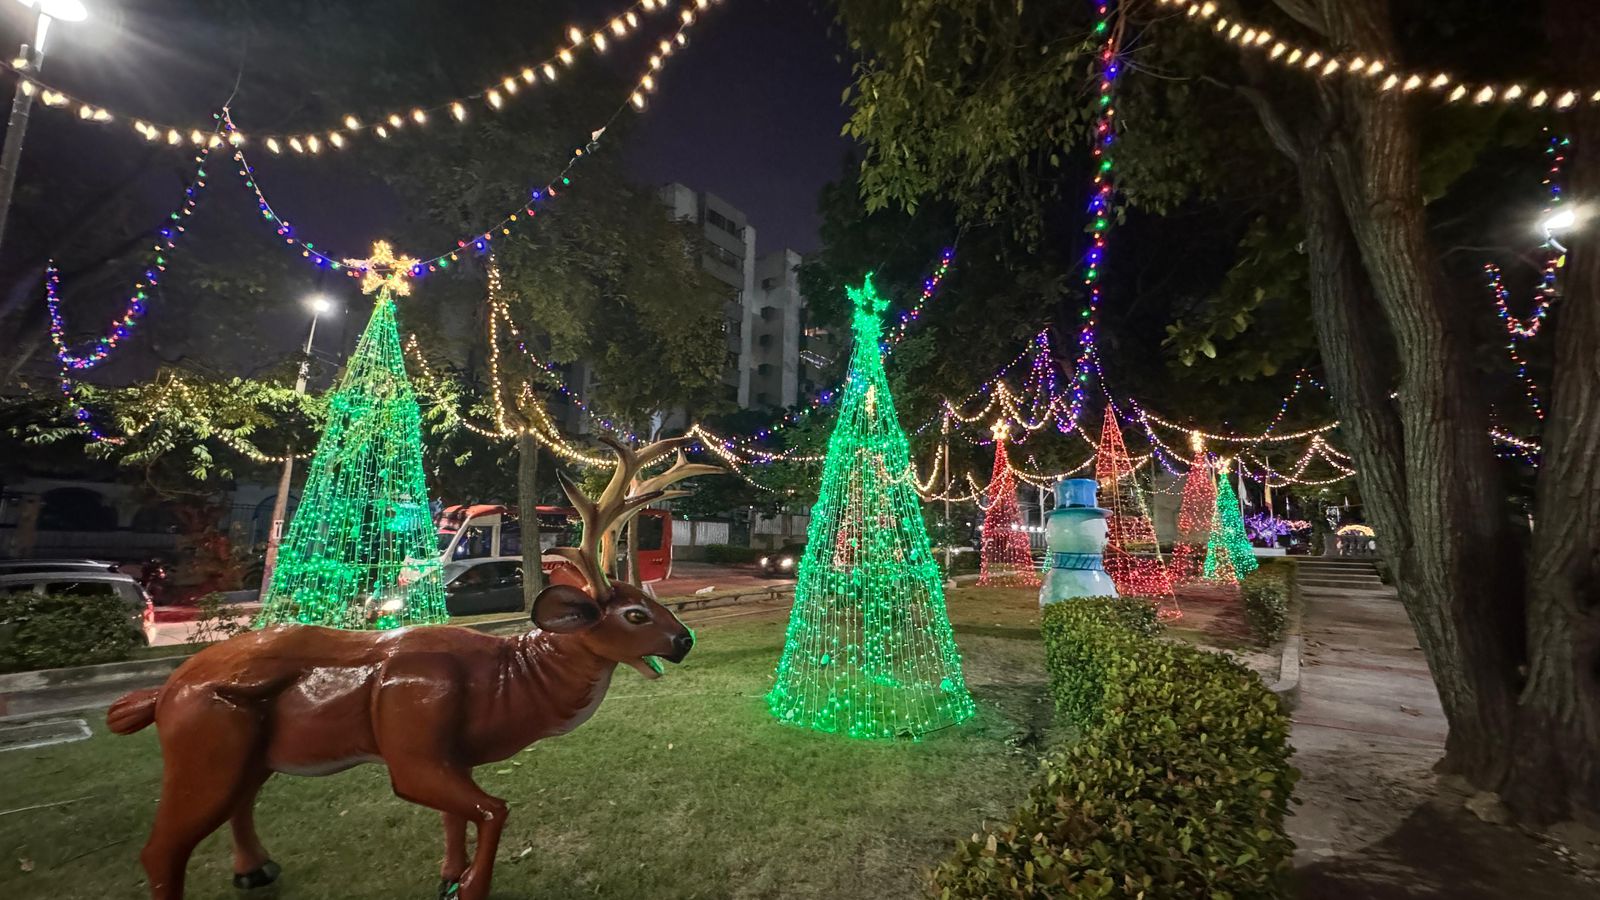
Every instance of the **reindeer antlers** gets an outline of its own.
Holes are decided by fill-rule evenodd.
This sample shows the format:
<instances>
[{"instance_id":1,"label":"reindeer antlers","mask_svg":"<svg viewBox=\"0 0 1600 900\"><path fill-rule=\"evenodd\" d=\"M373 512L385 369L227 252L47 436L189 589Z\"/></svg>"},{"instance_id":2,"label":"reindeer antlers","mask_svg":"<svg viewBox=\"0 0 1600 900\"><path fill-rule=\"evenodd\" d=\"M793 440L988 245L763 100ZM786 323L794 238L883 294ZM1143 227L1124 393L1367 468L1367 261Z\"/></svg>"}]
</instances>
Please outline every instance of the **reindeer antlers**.
<instances>
[{"instance_id":1,"label":"reindeer antlers","mask_svg":"<svg viewBox=\"0 0 1600 900\"><path fill-rule=\"evenodd\" d=\"M658 441L636 451L609 435L599 437L618 457L618 465L598 500L591 501L565 473L558 473L559 480L572 505L578 513L584 529L578 547L557 548L554 552L574 563L589 581L593 595L599 600L609 583L607 574L615 565L616 545L621 529L644 507L655 500L684 496L688 492L663 490L669 485L690 477L724 472L721 466L689 463L680 448L692 439L687 436ZM663 473L641 481L638 472L675 449L678 459Z\"/></svg>"}]
</instances>

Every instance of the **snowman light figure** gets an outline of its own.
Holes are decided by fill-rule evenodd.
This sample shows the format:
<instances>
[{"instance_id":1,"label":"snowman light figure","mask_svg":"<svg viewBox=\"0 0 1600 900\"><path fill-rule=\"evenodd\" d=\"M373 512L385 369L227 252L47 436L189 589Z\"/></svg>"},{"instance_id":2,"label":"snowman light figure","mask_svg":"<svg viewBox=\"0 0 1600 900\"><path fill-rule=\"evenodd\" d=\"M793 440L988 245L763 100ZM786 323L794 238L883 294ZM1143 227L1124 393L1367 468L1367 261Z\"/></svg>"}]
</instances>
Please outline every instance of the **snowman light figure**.
<instances>
[{"instance_id":1,"label":"snowman light figure","mask_svg":"<svg viewBox=\"0 0 1600 900\"><path fill-rule=\"evenodd\" d=\"M1047 567L1040 593L1040 606L1075 598L1118 595L1113 582L1103 568L1102 555L1106 540L1108 511L1097 507L1097 484L1095 479L1063 479L1055 487L1057 506L1046 515Z\"/></svg>"}]
</instances>

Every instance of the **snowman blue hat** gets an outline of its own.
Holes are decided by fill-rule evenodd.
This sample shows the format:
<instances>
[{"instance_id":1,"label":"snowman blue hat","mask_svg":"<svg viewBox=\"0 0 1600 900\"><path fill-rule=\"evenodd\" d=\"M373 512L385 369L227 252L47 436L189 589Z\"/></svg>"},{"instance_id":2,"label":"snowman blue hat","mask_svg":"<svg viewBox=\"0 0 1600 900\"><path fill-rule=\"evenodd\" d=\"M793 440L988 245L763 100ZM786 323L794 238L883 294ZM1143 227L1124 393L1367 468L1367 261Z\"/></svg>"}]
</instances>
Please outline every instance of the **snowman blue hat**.
<instances>
[{"instance_id":1,"label":"snowman blue hat","mask_svg":"<svg viewBox=\"0 0 1600 900\"><path fill-rule=\"evenodd\" d=\"M1097 486L1096 479L1086 478L1062 479L1055 487L1057 507L1075 508L1097 508Z\"/></svg>"}]
</instances>

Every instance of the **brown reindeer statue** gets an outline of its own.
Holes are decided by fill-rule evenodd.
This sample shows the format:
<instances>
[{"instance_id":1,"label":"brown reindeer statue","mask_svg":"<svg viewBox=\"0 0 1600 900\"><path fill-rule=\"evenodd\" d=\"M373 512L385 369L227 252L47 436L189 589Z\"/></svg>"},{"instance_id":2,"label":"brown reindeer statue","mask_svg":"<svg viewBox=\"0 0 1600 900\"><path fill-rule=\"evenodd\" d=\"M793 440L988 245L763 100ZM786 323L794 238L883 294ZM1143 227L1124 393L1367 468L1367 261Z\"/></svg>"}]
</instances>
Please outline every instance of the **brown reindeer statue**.
<instances>
[{"instance_id":1,"label":"brown reindeer statue","mask_svg":"<svg viewBox=\"0 0 1600 900\"><path fill-rule=\"evenodd\" d=\"M280 873L256 834L252 811L258 791L275 772L320 777L373 761L387 766L395 795L441 812L446 836L440 896L484 900L490 889L494 859L509 807L473 781L473 767L508 758L540 739L569 732L587 720L602 702L617 664L629 664L650 680L662 674L658 658L680 663L694 644L692 634L670 611L634 586L609 581L603 564L618 527L678 479L721 469L688 464L681 456L661 474L640 482L640 470L676 450L686 439L662 441L636 451L603 437L619 458L615 473L598 500L591 501L563 475L562 483L583 524L581 545L560 550L586 576L590 590L555 583L538 594L532 613L533 631L508 639L456 627L423 626L380 632L355 632L300 625L276 626L241 635L203 650L178 667L161 688L128 693L109 708L106 724L114 733L129 734L156 723L164 761L161 797L152 831L141 855L153 900L181 899L188 860L199 842L227 821L232 828L234 885L245 889L271 884ZM469 866L466 823L476 825L477 846Z\"/></svg>"}]
</instances>

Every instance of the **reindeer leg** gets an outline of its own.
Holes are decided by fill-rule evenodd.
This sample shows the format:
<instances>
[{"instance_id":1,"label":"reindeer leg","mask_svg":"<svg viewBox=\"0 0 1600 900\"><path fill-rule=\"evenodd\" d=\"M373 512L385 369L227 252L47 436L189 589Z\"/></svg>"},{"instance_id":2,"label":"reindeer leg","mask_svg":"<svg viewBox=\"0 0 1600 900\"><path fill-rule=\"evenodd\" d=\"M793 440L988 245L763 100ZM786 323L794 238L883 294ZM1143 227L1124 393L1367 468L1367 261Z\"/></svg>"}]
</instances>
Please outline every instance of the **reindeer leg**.
<instances>
[{"instance_id":1,"label":"reindeer leg","mask_svg":"<svg viewBox=\"0 0 1600 900\"><path fill-rule=\"evenodd\" d=\"M452 895L459 887L459 883L468 866L468 860L466 846L466 818L446 812L442 816L445 835L445 854L441 869L440 898L444 900Z\"/></svg>"},{"instance_id":2,"label":"reindeer leg","mask_svg":"<svg viewBox=\"0 0 1600 900\"><path fill-rule=\"evenodd\" d=\"M230 819L233 841L233 855L234 887L241 889L253 889L274 883L282 869L270 859L256 832L253 817L253 807L261 787L270 776L271 772L264 769L251 774Z\"/></svg>"},{"instance_id":3,"label":"reindeer leg","mask_svg":"<svg viewBox=\"0 0 1600 900\"><path fill-rule=\"evenodd\" d=\"M401 798L477 824L477 846L473 861L460 878L459 900L485 900L490 889L495 855L508 811L505 801L486 794L472 781L469 770L432 759L388 759L394 793Z\"/></svg>"},{"instance_id":4,"label":"reindeer leg","mask_svg":"<svg viewBox=\"0 0 1600 900\"><path fill-rule=\"evenodd\" d=\"M161 799L151 833L141 855L153 900L182 900L186 866L196 845L231 816L248 786L245 776L260 769L260 724L255 711L225 703L214 697L181 696L161 710L158 721L164 764Z\"/></svg>"}]
</instances>

